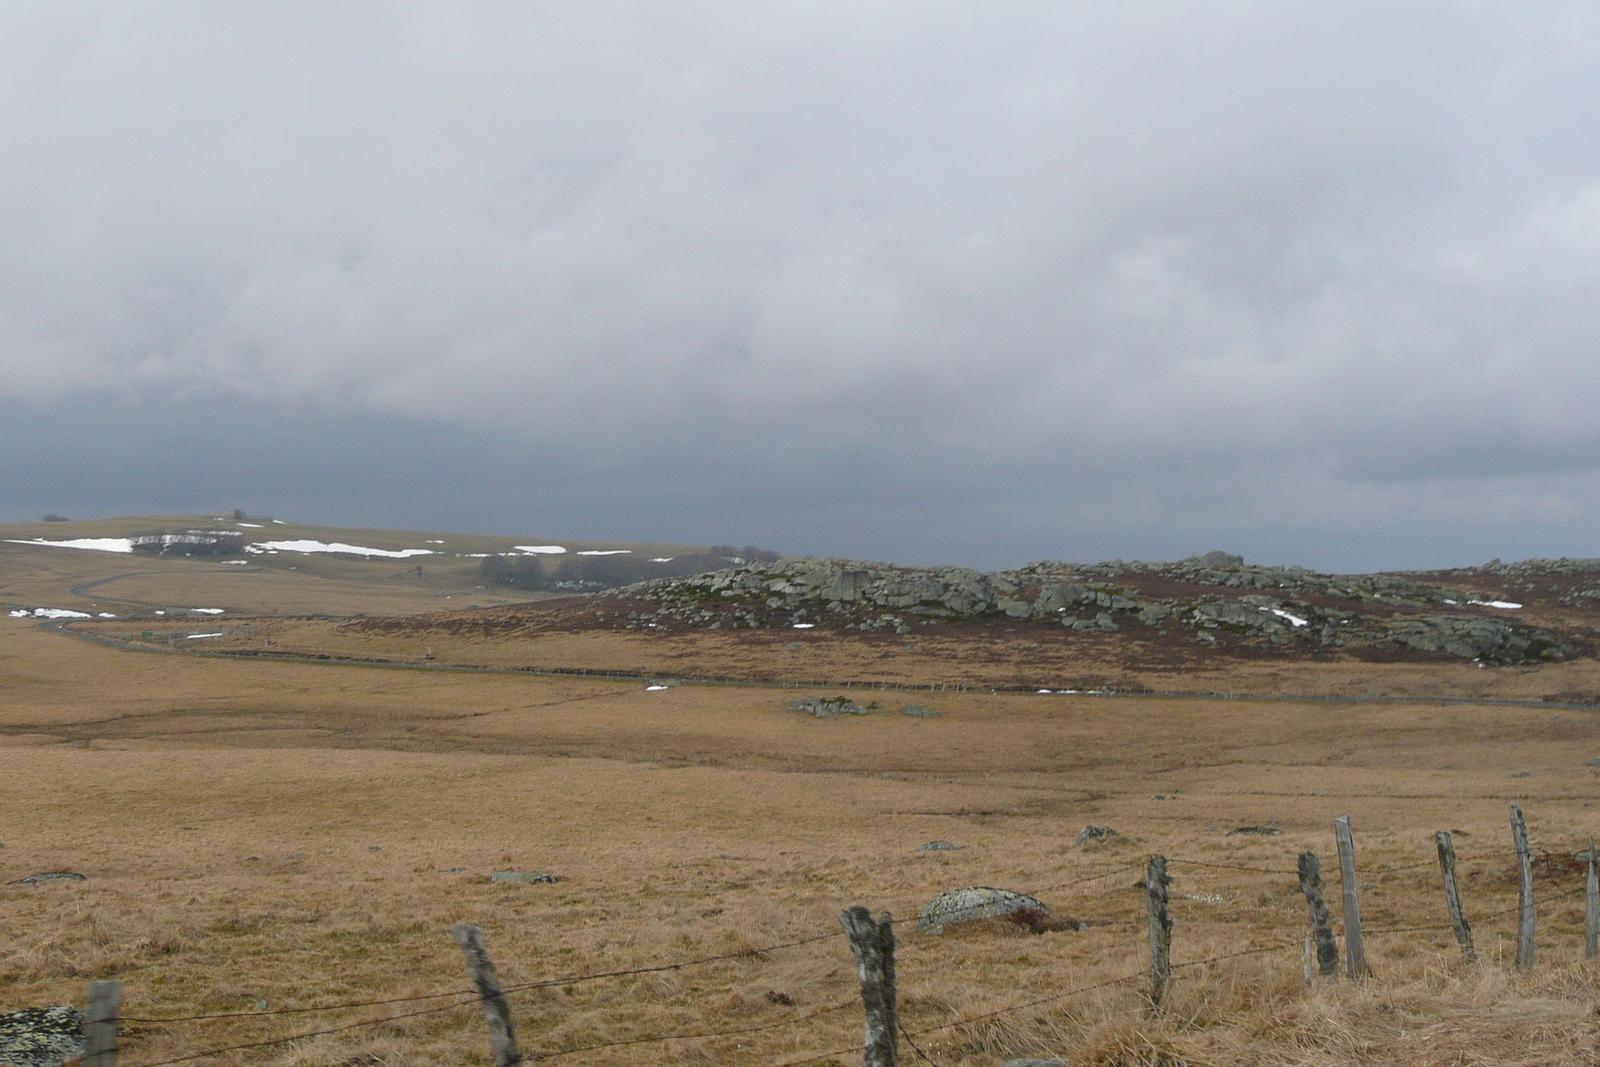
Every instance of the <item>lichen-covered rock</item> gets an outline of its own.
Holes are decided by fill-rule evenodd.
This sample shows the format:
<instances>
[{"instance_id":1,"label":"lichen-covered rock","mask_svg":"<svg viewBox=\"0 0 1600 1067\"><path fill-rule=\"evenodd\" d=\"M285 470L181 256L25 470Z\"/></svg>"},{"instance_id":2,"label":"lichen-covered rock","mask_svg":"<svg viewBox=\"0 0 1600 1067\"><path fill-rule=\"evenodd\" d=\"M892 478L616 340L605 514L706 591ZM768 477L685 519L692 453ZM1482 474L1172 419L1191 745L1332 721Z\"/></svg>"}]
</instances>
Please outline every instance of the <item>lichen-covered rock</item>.
<instances>
[{"instance_id":1,"label":"lichen-covered rock","mask_svg":"<svg viewBox=\"0 0 1600 1067\"><path fill-rule=\"evenodd\" d=\"M81 1055L84 1050L82 1013L69 1005L45 1008L36 1008L0 1015L0 1064L4 1067L54 1067Z\"/></svg>"},{"instance_id":2,"label":"lichen-covered rock","mask_svg":"<svg viewBox=\"0 0 1600 1067\"><path fill-rule=\"evenodd\" d=\"M834 697L810 697L790 702L787 707L791 710L804 712L818 718L832 718L844 715L868 715L875 709L861 705L843 695Z\"/></svg>"},{"instance_id":3,"label":"lichen-covered rock","mask_svg":"<svg viewBox=\"0 0 1600 1067\"><path fill-rule=\"evenodd\" d=\"M552 884L556 882L555 876L546 872L532 872L498 871L491 874L490 879L491 883L528 884Z\"/></svg>"},{"instance_id":4,"label":"lichen-covered rock","mask_svg":"<svg viewBox=\"0 0 1600 1067\"><path fill-rule=\"evenodd\" d=\"M20 885L39 885L60 882L77 882L86 880L86 876L75 872L65 871L58 871L54 872L43 872L11 881L5 884Z\"/></svg>"},{"instance_id":5,"label":"lichen-covered rock","mask_svg":"<svg viewBox=\"0 0 1600 1067\"><path fill-rule=\"evenodd\" d=\"M1121 836L1118 832L1107 826L1091 824L1085 826L1080 832L1076 839L1076 844L1080 846L1091 842L1104 840Z\"/></svg>"},{"instance_id":6,"label":"lichen-covered rock","mask_svg":"<svg viewBox=\"0 0 1600 1067\"><path fill-rule=\"evenodd\" d=\"M954 890L939 894L930 900L918 917L918 932L940 935L947 925L979 919L1002 917L1026 910L1047 918L1050 914L1049 909L1040 901L1026 894L990 887L977 886Z\"/></svg>"}]
</instances>

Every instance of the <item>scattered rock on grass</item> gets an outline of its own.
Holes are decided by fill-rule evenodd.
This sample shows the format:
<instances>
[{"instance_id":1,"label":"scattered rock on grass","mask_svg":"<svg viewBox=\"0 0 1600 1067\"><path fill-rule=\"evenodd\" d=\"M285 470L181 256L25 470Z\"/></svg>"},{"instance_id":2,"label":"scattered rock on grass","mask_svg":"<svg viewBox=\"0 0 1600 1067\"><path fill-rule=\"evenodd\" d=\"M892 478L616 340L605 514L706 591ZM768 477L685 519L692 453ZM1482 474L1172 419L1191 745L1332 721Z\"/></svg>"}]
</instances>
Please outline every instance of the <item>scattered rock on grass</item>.
<instances>
[{"instance_id":1,"label":"scattered rock on grass","mask_svg":"<svg viewBox=\"0 0 1600 1067\"><path fill-rule=\"evenodd\" d=\"M934 840L926 843L918 847L915 852L935 852L961 850L964 846L952 842L941 840Z\"/></svg>"},{"instance_id":2,"label":"scattered rock on grass","mask_svg":"<svg viewBox=\"0 0 1600 1067\"><path fill-rule=\"evenodd\" d=\"M921 718L935 718L940 717L942 713L917 704L907 704L900 709L900 713L904 715Z\"/></svg>"},{"instance_id":3,"label":"scattered rock on grass","mask_svg":"<svg viewBox=\"0 0 1600 1067\"><path fill-rule=\"evenodd\" d=\"M7 1067L55 1067L81 1055L84 1051L82 1013L69 1005L56 1007L27 1009L0 1016L0 1065Z\"/></svg>"},{"instance_id":4,"label":"scattered rock on grass","mask_svg":"<svg viewBox=\"0 0 1600 1067\"><path fill-rule=\"evenodd\" d=\"M1121 836L1118 832L1109 827L1091 824L1086 826L1080 831L1075 843L1080 846L1091 842L1104 840Z\"/></svg>"},{"instance_id":5,"label":"scattered rock on grass","mask_svg":"<svg viewBox=\"0 0 1600 1067\"><path fill-rule=\"evenodd\" d=\"M1025 910L1046 919L1050 916L1049 910L1042 902L1026 894L990 887L979 886L954 890L939 894L930 900L918 917L918 932L941 935L946 925L979 919L1005 917Z\"/></svg>"},{"instance_id":6,"label":"scattered rock on grass","mask_svg":"<svg viewBox=\"0 0 1600 1067\"><path fill-rule=\"evenodd\" d=\"M845 715L865 715L877 710L876 704L864 706L844 696L832 697L808 697L791 702L787 707L791 710L805 712L817 718L833 718Z\"/></svg>"},{"instance_id":7,"label":"scattered rock on grass","mask_svg":"<svg viewBox=\"0 0 1600 1067\"><path fill-rule=\"evenodd\" d=\"M492 883L531 884L554 884L557 880L553 874L543 872L532 872L498 871L491 874L490 879Z\"/></svg>"},{"instance_id":8,"label":"scattered rock on grass","mask_svg":"<svg viewBox=\"0 0 1600 1067\"><path fill-rule=\"evenodd\" d=\"M11 881L6 884L35 886L55 882L69 882L86 881L86 876L78 873L67 871L58 871L56 872L43 872Z\"/></svg>"}]
</instances>

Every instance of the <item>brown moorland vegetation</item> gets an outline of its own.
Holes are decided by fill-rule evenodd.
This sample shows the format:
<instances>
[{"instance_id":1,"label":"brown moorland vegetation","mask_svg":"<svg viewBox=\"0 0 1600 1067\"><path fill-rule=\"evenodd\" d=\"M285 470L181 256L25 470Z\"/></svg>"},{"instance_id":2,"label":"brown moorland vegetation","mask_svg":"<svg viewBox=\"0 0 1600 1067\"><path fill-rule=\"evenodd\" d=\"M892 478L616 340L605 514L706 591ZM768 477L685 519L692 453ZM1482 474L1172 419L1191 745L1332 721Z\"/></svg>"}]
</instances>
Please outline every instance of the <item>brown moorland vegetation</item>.
<instances>
[{"instance_id":1,"label":"brown moorland vegetation","mask_svg":"<svg viewBox=\"0 0 1600 1067\"><path fill-rule=\"evenodd\" d=\"M552 983L511 994L523 1048L592 1064L779 1064L851 1047L861 1035L854 970L833 916L858 902L899 919L901 1019L933 1063L977 1067L1020 1055L1059 1055L1076 1064L1593 1064L1599 970L1582 958L1582 871L1571 858L1600 820L1600 718L1585 708L1299 700L1220 701L974 691L858 692L885 713L821 720L786 709L791 698L836 690L688 684L649 689L644 681L168 654L144 617L129 649L75 640L26 618L0 618L0 745L6 818L0 857L10 880L46 870L78 870L87 881L1 888L8 935L0 976L9 1006L78 1002L89 978L120 977L130 1019L304 1008L460 990L467 984L449 925L476 920L507 984ZM879 670L905 683L1020 676L1002 626L907 645L897 638L703 633L657 637L590 627L436 644L350 630L337 619L232 620L305 653L476 659L494 666L614 664L688 675L720 664L772 674ZM1196 661L1161 688L1545 696L1581 685L1589 660L1513 669L1430 663L1316 663ZM1300 972L1306 909L1292 874L1296 852L1311 847L1332 867L1332 816L1355 819L1374 978L1306 987ZM482 1020L467 1006L224 1056L223 1062L270 1065L486 1063ZM186 1023L128 1022L123 1061L133 1065L458 1003L445 1000ZM1108 924L1039 934L998 922L922 936L911 920L934 892L975 883L1035 891L1058 915ZM1177 984L1166 1014L1144 1014L1136 976L1143 964L1142 862L1153 851L1172 856ZM1509 961L1515 892L1505 806L1522 802L1539 857L1540 953L1532 974L1515 975ZM1482 961L1463 964L1447 928L1430 837L1454 829ZM581 982L582 976L713 956L732 957L681 969ZM495 870L552 871L555 885L493 884ZM1116 827L1121 837L1080 848L1075 835L1088 822ZM1086 675L1106 669L1077 645L1054 653ZM340 617L366 610L329 592L319 609ZM191 583L208 564L152 561ZM915 852L934 838L963 844L961 851ZM736 1030L730 1036L656 1041L664 1035ZM53 565L70 552L17 548ZM1269 826L1277 835L1230 835L1243 826ZM1 551L17 584L27 567ZM910 701L938 717L897 714Z\"/></svg>"}]
</instances>

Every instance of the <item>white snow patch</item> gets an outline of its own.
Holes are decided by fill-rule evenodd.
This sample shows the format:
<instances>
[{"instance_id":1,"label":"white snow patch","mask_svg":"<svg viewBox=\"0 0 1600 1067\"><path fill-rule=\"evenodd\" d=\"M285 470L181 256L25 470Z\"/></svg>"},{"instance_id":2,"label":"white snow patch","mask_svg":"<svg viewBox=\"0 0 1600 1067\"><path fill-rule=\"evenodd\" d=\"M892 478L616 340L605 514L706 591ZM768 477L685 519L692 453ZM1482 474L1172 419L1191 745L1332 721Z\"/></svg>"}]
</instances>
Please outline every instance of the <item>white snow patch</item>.
<instances>
[{"instance_id":1,"label":"white snow patch","mask_svg":"<svg viewBox=\"0 0 1600 1067\"><path fill-rule=\"evenodd\" d=\"M118 617L114 613L104 612L100 612L97 617L107 619L114 618Z\"/></svg>"},{"instance_id":2,"label":"white snow patch","mask_svg":"<svg viewBox=\"0 0 1600 1067\"><path fill-rule=\"evenodd\" d=\"M669 689L670 687L663 685L651 685L646 687L646 691L660 691Z\"/></svg>"},{"instance_id":3,"label":"white snow patch","mask_svg":"<svg viewBox=\"0 0 1600 1067\"><path fill-rule=\"evenodd\" d=\"M221 562L225 565L249 565L249 561L245 560L226 560Z\"/></svg>"},{"instance_id":4,"label":"white snow patch","mask_svg":"<svg viewBox=\"0 0 1600 1067\"><path fill-rule=\"evenodd\" d=\"M800 629L807 629L814 628L815 624L807 623L797 623L793 624L793 628Z\"/></svg>"},{"instance_id":5,"label":"white snow patch","mask_svg":"<svg viewBox=\"0 0 1600 1067\"><path fill-rule=\"evenodd\" d=\"M457 553L456 558L487 558L491 553L483 553L463 554Z\"/></svg>"},{"instance_id":6,"label":"white snow patch","mask_svg":"<svg viewBox=\"0 0 1600 1067\"><path fill-rule=\"evenodd\" d=\"M407 558L419 555L436 554L430 549L384 550L336 542L329 543L313 540L259 542L246 546L246 551L255 552L290 551L308 554L315 553L330 553L389 558Z\"/></svg>"},{"instance_id":7,"label":"white snow patch","mask_svg":"<svg viewBox=\"0 0 1600 1067\"><path fill-rule=\"evenodd\" d=\"M1307 620L1280 609L1271 609L1271 612L1275 615L1290 621L1293 626L1300 627L1308 625Z\"/></svg>"},{"instance_id":8,"label":"white snow patch","mask_svg":"<svg viewBox=\"0 0 1600 1067\"><path fill-rule=\"evenodd\" d=\"M648 562L657 563L662 563L669 562L676 557L661 557L659 558L651 558Z\"/></svg>"},{"instance_id":9,"label":"white snow patch","mask_svg":"<svg viewBox=\"0 0 1600 1067\"><path fill-rule=\"evenodd\" d=\"M219 608L190 608L189 611L196 613L216 615L225 613L225 609Z\"/></svg>"},{"instance_id":10,"label":"white snow patch","mask_svg":"<svg viewBox=\"0 0 1600 1067\"><path fill-rule=\"evenodd\" d=\"M512 547L517 551L529 554L564 554L568 550L562 545L517 545Z\"/></svg>"},{"instance_id":11,"label":"white snow patch","mask_svg":"<svg viewBox=\"0 0 1600 1067\"><path fill-rule=\"evenodd\" d=\"M243 522L238 522L237 525L241 527L252 528L265 528L262 524Z\"/></svg>"},{"instance_id":12,"label":"white snow patch","mask_svg":"<svg viewBox=\"0 0 1600 1067\"><path fill-rule=\"evenodd\" d=\"M1524 604L1512 602L1496 600L1492 601L1469 600L1468 603L1474 605L1487 606L1499 609L1520 609Z\"/></svg>"},{"instance_id":13,"label":"white snow patch","mask_svg":"<svg viewBox=\"0 0 1600 1067\"><path fill-rule=\"evenodd\" d=\"M589 550L576 553L581 556L607 556L619 554L631 554L631 550Z\"/></svg>"},{"instance_id":14,"label":"white snow patch","mask_svg":"<svg viewBox=\"0 0 1600 1067\"><path fill-rule=\"evenodd\" d=\"M288 524L283 520L271 519L273 520L269 520L274 524L283 525Z\"/></svg>"},{"instance_id":15,"label":"white snow patch","mask_svg":"<svg viewBox=\"0 0 1600 1067\"><path fill-rule=\"evenodd\" d=\"M43 539L31 539L27 540L7 539L9 543L100 551L119 553L129 553L133 551L131 538L81 538L61 541L54 541Z\"/></svg>"},{"instance_id":16,"label":"white snow patch","mask_svg":"<svg viewBox=\"0 0 1600 1067\"><path fill-rule=\"evenodd\" d=\"M1455 600L1449 599L1445 599L1444 603L1452 605L1456 605L1459 603Z\"/></svg>"},{"instance_id":17,"label":"white snow patch","mask_svg":"<svg viewBox=\"0 0 1600 1067\"><path fill-rule=\"evenodd\" d=\"M425 544L437 544L441 545L445 543L443 540L425 539Z\"/></svg>"},{"instance_id":18,"label":"white snow patch","mask_svg":"<svg viewBox=\"0 0 1600 1067\"><path fill-rule=\"evenodd\" d=\"M191 639L213 638L225 636L223 632L217 632L213 633L202 633L186 635L186 639Z\"/></svg>"},{"instance_id":19,"label":"white snow patch","mask_svg":"<svg viewBox=\"0 0 1600 1067\"><path fill-rule=\"evenodd\" d=\"M32 613L34 617L38 617L54 619L67 618L90 618L90 614L66 609L48 608L36 608Z\"/></svg>"},{"instance_id":20,"label":"white snow patch","mask_svg":"<svg viewBox=\"0 0 1600 1067\"><path fill-rule=\"evenodd\" d=\"M23 610L13 610L9 612L9 616L13 618L26 617L30 617L30 612Z\"/></svg>"}]
</instances>

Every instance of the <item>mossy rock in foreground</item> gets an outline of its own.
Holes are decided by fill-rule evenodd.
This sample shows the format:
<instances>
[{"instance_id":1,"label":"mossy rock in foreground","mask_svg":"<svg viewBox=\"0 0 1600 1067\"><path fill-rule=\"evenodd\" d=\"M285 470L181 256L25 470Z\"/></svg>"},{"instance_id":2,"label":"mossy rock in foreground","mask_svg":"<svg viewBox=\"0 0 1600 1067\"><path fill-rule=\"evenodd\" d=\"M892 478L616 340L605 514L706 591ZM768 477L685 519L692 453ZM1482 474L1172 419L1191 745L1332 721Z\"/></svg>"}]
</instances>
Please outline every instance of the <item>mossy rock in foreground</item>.
<instances>
[{"instance_id":1,"label":"mossy rock in foreground","mask_svg":"<svg viewBox=\"0 0 1600 1067\"><path fill-rule=\"evenodd\" d=\"M81 1011L69 1006L56 1007L28 1009L0 1016L0 1064L4 1067L55 1067L84 1053L83 1018Z\"/></svg>"}]
</instances>

